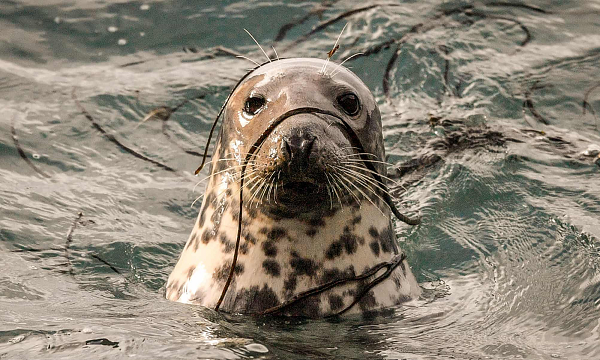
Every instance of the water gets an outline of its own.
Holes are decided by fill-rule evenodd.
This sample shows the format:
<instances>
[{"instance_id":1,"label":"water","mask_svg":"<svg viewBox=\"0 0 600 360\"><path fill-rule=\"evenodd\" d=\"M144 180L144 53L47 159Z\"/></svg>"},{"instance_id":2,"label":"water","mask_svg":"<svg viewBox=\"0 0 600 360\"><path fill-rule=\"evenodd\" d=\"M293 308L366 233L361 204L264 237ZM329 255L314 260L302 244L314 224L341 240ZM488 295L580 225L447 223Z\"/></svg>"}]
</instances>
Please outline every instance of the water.
<instances>
[{"instance_id":1,"label":"water","mask_svg":"<svg viewBox=\"0 0 600 360\"><path fill-rule=\"evenodd\" d=\"M376 3L326 2L305 2L65 1L4 0L0 5L0 212L0 359L213 358L508 359L596 359L600 357L600 169L591 155L600 145L600 57L600 1L535 1L529 7L487 2L411 1L362 10L303 39L313 27L353 8L363 8ZM211 124L228 90L252 63L226 56L210 57L216 45L231 49L262 62L264 57L243 30L248 28L267 49L282 26L310 14L303 23L293 26L276 46L281 56L324 57L347 20L338 56L342 58L394 38L402 41L402 50L386 72L396 45L348 63L375 93L383 113L384 133L390 162L398 165L436 153L442 160L395 178L409 189L397 189L402 209L423 215L423 224L416 227L397 226L398 238L421 285L428 290L419 302L395 309L393 316L370 319L353 318L330 321L258 318L217 313L211 310L169 302L163 298L164 284L188 236L198 209L189 206L202 190L192 191L199 158L181 150L202 150ZM175 174L131 155L97 131L74 100L73 95L97 123L120 142L151 159L178 170ZM166 138L158 119L139 125L142 118L155 107L172 106L204 93L208 96L182 105L166 124ZM12 123L21 147L31 164L21 158L10 133Z\"/></svg>"}]
</instances>

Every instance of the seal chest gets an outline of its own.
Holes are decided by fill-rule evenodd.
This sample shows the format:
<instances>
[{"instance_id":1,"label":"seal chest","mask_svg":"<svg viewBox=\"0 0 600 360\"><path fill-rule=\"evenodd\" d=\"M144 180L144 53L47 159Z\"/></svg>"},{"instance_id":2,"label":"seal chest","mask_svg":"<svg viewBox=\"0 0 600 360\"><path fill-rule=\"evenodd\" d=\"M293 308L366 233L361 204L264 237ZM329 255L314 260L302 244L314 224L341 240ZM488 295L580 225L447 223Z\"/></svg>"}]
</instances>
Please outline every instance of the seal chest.
<instances>
[{"instance_id":1,"label":"seal chest","mask_svg":"<svg viewBox=\"0 0 600 360\"><path fill-rule=\"evenodd\" d=\"M249 313L274 313L296 316L321 317L350 312L371 311L395 305L418 296L421 291L396 242L387 191L382 181L386 173L380 114L372 94L356 75L341 66L328 74L323 59L287 59L275 61L259 67L247 75L232 92L223 114L223 122L212 163L211 174L197 221L178 262L168 280L166 296L170 300L198 304L230 312ZM329 63L330 71L336 65Z\"/></svg>"}]
</instances>

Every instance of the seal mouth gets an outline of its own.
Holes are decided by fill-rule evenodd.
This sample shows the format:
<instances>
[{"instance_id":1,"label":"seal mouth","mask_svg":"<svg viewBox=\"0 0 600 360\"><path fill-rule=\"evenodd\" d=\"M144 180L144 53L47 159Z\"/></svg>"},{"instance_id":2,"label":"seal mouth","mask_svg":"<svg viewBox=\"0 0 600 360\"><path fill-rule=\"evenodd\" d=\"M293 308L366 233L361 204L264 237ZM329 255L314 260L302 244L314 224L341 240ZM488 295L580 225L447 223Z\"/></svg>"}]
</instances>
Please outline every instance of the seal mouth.
<instances>
[{"instance_id":1,"label":"seal mouth","mask_svg":"<svg viewBox=\"0 0 600 360\"><path fill-rule=\"evenodd\" d=\"M285 183L282 187L283 192L302 193L306 193L311 194L319 192L319 186L313 182L305 181L294 181L296 182Z\"/></svg>"},{"instance_id":2,"label":"seal mouth","mask_svg":"<svg viewBox=\"0 0 600 360\"><path fill-rule=\"evenodd\" d=\"M322 207L327 197L327 192L326 187L311 179L302 179L302 180L283 182L281 186L278 190L276 198L271 205L282 206L293 209L297 212L308 212Z\"/></svg>"}]
</instances>

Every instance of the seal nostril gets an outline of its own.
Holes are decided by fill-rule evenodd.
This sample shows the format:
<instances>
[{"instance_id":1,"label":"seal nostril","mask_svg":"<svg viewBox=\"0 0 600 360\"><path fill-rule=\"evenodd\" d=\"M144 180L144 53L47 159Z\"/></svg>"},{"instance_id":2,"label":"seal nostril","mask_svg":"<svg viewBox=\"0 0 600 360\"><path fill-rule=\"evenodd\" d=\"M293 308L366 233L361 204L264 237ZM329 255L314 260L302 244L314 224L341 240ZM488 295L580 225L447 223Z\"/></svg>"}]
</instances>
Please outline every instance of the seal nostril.
<instances>
[{"instance_id":1,"label":"seal nostril","mask_svg":"<svg viewBox=\"0 0 600 360\"><path fill-rule=\"evenodd\" d=\"M289 143L287 139L284 138L282 142L282 144L281 148L284 158L289 159L292 157L292 150Z\"/></svg>"},{"instance_id":2,"label":"seal nostril","mask_svg":"<svg viewBox=\"0 0 600 360\"><path fill-rule=\"evenodd\" d=\"M316 138L312 137L311 139L307 139L302 141L300 148L301 153L306 160L309 156L311 152L315 142Z\"/></svg>"}]
</instances>

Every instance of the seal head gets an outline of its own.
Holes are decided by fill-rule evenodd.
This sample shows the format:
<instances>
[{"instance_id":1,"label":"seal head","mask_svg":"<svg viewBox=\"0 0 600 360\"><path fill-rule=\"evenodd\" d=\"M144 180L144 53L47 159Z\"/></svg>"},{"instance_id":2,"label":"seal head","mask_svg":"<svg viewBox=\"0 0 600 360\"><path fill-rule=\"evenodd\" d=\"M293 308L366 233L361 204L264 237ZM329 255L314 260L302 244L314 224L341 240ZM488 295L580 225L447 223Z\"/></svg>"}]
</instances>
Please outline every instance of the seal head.
<instances>
[{"instance_id":1,"label":"seal head","mask_svg":"<svg viewBox=\"0 0 600 360\"><path fill-rule=\"evenodd\" d=\"M365 84L346 68L317 59L284 59L263 65L248 74L233 91L223 113L223 123L213 158L211 175L198 219L181 256L167 283L167 298L176 301L195 303L231 312L252 313L275 313L313 317L329 316L349 312L372 311L400 303L418 296L420 290L396 242L390 210L385 200L388 195L382 181L386 170L380 113L375 100Z\"/></svg>"}]
</instances>

